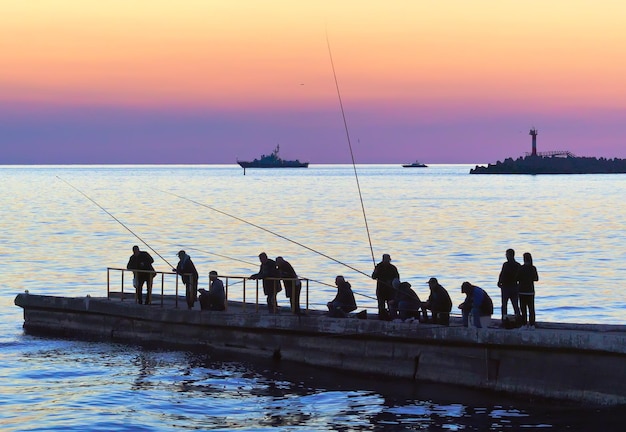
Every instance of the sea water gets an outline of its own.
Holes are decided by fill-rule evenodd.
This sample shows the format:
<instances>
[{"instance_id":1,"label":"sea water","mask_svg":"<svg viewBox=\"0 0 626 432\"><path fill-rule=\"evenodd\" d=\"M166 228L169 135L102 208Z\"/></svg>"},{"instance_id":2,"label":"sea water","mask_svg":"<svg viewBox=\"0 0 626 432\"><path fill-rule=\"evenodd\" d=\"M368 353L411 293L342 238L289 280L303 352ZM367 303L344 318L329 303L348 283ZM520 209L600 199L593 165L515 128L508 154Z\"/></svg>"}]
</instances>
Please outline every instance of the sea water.
<instances>
[{"instance_id":1,"label":"sea water","mask_svg":"<svg viewBox=\"0 0 626 432\"><path fill-rule=\"evenodd\" d=\"M310 278L309 308L321 308L334 296L333 279L341 273L352 283L360 309L376 310L375 285L369 275L384 252L390 254L403 280L409 281L422 299L428 296L427 280L434 276L449 290L455 306L464 300L459 287L466 279L491 293L498 317L500 305L497 281L506 248L532 253L540 278L536 285L537 321L612 324L626 324L626 300L622 290L626 275L626 249L623 245L623 222L626 218L626 175L527 176L469 175L470 165L441 165L410 169L389 165L311 165L308 169L244 170L234 166L1 166L0 271L0 424L3 430L274 430L487 430L518 429L576 430L620 428L625 416L620 410L580 409L426 383L378 380L257 359L149 349L133 346L24 336L22 311L12 303L18 292L66 296L106 296L107 267L125 267L134 243L153 254L156 270L168 271L177 264L177 250L186 249L200 271L200 286L206 285L210 269L223 275L244 276L258 272L258 254L264 250L271 257L284 256L300 276ZM282 293L278 303L288 306Z\"/></svg>"}]
</instances>

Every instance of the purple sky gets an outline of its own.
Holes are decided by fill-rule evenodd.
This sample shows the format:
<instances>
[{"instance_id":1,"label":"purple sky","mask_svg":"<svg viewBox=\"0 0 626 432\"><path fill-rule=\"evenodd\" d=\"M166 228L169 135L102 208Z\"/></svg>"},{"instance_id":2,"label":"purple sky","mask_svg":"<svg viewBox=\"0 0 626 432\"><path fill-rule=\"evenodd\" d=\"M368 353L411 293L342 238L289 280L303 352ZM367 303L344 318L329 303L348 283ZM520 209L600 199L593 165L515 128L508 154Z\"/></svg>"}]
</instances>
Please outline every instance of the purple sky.
<instances>
[{"instance_id":1,"label":"purple sky","mask_svg":"<svg viewBox=\"0 0 626 432\"><path fill-rule=\"evenodd\" d=\"M279 142L282 157L317 163L350 163L351 159L339 104L326 109L308 112L282 111L227 113L185 110L165 111L111 108L89 108L75 109L52 107L46 110L0 108L0 164L74 164L179 163L234 164L237 159L248 160L270 152ZM415 112L413 117L373 108L366 110L351 110L344 100L344 106L356 163L402 163L418 159L430 163L485 163L521 155L530 150L529 128L533 126L539 128L538 151L567 150L581 156L626 157L624 112L574 116L543 115L539 120L528 113L477 114L461 113L433 121L427 112Z\"/></svg>"}]
</instances>

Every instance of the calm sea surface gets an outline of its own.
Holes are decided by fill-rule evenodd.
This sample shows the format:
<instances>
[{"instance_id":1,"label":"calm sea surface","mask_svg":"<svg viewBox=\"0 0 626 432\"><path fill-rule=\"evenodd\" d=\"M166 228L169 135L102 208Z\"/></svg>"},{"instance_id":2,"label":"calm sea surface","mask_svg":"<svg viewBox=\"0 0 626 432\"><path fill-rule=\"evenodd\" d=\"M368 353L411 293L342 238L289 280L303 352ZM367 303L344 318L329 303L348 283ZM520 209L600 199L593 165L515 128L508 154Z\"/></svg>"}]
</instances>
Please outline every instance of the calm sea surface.
<instances>
[{"instance_id":1,"label":"calm sea surface","mask_svg":"<svg viewBox=\"0 0 626 432\"><path fill-rule=\"evenodd\" d=\"M3 431L32 430L265 430L506 430L622 430L626 415L619 410L582 409L422 383L380 382L293 365L265 363L256 359L218 357L194 353L159 351L130 346L39 338L22 334L23 312L12 303L18 292L67 296L106 295L106 267L125 267L133 245L144 241L162 257L152 252L157 270L169 271L179 249L188 250L200 272L203 286L211 269L227 275L250 275L258 270L258 253L265 251L272 257L283 255L300 275L320 282L311 284L310 307L318 308L334 296L333 278L341 273L352 283L360 307L375 311L374 283L368 276L383 253L389 253L401 274L423 298L428 295L426 280L435 275L449 291L456 305L463 300L459 287L465 279L488 290L499 310L498 274L507 248L532 253L541 279L536 286L537 321L626 324L626 248L624 242L626 175L530 176L469 176L469 165L437 165L421 170L388 165L357 166L357 170L373 252L373 258L353 167L316 165L301 170L248 170L246 176L237 166L0 166L0 255L0 425Z\"/></svg>"}]
</instances>

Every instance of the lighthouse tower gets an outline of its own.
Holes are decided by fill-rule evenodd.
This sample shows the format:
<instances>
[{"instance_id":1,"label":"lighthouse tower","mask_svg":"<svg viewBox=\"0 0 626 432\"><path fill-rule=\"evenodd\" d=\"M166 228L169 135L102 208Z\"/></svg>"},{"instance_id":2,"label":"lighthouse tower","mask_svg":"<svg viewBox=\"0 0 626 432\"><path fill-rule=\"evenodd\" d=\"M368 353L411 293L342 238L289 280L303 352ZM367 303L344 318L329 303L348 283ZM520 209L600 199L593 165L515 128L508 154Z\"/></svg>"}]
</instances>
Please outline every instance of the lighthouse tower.
<instances>
[{"instance_id":1,"label":"lighthouse tower","mask_svg":"<svg viewBox=\"0 0 626 432\"><path fill-rule=\"evenodd\" d=\"M532 128L529 133L532 137L532 151L531 156L537 156L536 139L538 132L536 129L537 128Z\"/></svg>"}]
</instances>

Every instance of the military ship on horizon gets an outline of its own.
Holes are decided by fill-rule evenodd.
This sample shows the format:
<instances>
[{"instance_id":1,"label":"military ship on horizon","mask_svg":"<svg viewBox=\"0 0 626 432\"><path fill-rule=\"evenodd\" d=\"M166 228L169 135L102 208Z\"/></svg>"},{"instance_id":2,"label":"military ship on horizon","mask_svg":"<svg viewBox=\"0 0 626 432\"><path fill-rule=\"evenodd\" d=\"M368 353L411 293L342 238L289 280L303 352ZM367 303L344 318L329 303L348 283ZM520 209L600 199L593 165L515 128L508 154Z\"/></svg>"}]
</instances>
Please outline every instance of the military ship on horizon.
<instances>
[{"instance_id":1,"label":"military ship on horizon","mask_svg":"<svg viewBox=\"0 0 626 432\"><path fill-rule=\"evenodd\" d=\"M617 174L626 173L626 159L615 158L611 159L590 157L579 157L568 151L537 152L537 138L538 130L533 127L528 134L532 136L532 150L523 157L516 159L510 158L486 166L478 165L470 170L470 174L596 174Z\"/></svg>"},{"instance_id":2,"label":"military ship on horizon","mask_svg":"<svg viewBox=\"0 0 626 432\"><path fill-rule=\"evenodd\" d=\"M262 155L260 159L255 159L252 161L241 161L237 160L237 162L244 170L244 174L246 168L307 168L310 162L300 162L298 159L294 160L285 160L279 157L279 146L278 143L273 152L269 155Z\"/></svg>"}]
</instances>

